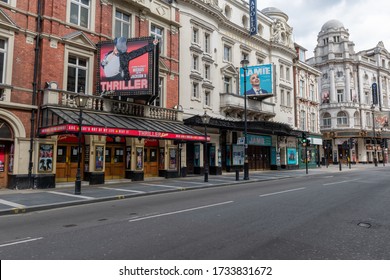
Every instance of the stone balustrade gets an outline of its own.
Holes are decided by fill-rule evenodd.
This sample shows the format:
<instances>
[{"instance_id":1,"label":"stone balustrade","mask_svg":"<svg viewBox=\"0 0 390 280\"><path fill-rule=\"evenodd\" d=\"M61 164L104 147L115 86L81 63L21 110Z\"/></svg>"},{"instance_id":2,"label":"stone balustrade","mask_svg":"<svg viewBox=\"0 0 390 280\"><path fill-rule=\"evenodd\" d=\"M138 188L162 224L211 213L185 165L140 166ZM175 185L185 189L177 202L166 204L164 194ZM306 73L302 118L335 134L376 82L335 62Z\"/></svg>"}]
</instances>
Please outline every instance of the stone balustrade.
<instances>
[{"instance_id":1,"label":"stone balustrade","mask_svg":"<svg viewBox=\"0 0 390 280\"><path fill-rule=\"evenodd\" d=\"M170 109L159 107L140 104L106 98L100 96L88 95L88 101L85 110L101 111L133 116L139 117L143 117L162 120L181 121L183 120L182 111L174 109ZM43 93L43 97L42 106L56 106L72 108L77 108L75 100L76 93L54 89L46 89Z\"/></svg>"}]
</instances>

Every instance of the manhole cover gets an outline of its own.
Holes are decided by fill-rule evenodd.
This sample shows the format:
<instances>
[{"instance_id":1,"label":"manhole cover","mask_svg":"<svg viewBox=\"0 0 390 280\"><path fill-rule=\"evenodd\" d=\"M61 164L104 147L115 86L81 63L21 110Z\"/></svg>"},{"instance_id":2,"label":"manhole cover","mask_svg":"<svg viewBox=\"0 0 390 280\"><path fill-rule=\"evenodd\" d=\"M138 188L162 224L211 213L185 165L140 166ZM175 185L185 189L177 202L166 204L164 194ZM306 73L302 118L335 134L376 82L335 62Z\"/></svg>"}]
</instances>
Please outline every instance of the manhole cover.
<instances>
[{"instance_id":1,"label":"manhole cover","mask_svg":"<svg viewBox=\"0 0 390 280\"><path fill-rule=\"evenodd\" d=\"M371 224L366 222L362 222L358 223L358 226L366 228L370 228L371 226Z\"/></svg>"}]
</instances>

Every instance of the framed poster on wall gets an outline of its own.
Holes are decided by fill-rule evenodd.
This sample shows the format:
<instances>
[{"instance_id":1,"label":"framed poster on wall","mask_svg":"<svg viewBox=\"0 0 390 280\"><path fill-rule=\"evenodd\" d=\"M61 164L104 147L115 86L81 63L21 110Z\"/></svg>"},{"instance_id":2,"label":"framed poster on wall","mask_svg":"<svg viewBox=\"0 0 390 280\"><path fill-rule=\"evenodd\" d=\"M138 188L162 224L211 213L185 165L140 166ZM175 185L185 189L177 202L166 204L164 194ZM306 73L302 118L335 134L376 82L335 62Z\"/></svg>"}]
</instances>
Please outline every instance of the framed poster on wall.
<instances>
[{"instance_id":1,"label":"framed poster on wall","mask_svg":"<svg viewBox=\"0 0 390 280\"><path fill-rule=\"evenodd\" d=\"M176 169L176 154L177 156L176 149L174 148L170 148L169 151L169 169Z\"/></svg>"},{"instance_id":2,"label":"framed poster on wall","mask_svg":"<svg viewBox=\"0 0 390 280\"><path fill-rule=\"evenodd\" d=\"M290 165L296 165L297 163L297 149L295 148L287 148L287 163Z\"/></svg>"},{"instance_id":3,"label":"framed poster on wall","mask_svg":"<svg viewBox=\"0 0 390 280\"><path fill-rule=\"evenodd\" d=\"M38 172L52 172L53 164L53 151L54 145L52 144L40 144L39 147L39 158L38 163L39 161L38 168Z\"/></svg>"},{"instance_id":4,"label":"framed poster on wall","mask_svg":"<svg viewBox=\"0 0 390 280\"><path fill-rule=\"evenodd\" d=\"M127 147L126 148L126 169L131 169L131 147L129 146Z\"/></svg>"},{"instance_id":5,"label":"framed poster on wall","mask_svg":"<svg viewBox=\"0 0 390 280\"><path fill-rule=\"evenodd\" d=\"M95 149L95 170L97 171L101 171L103 170L104 154L104 146L96 146Z\"/></svg>"},{"instance_id":6,"label":"framed poster on wall","mask_svg":"<svg viewBox=\"0 0 390 280\"><path fill-rule=\"evenodd\" d=\"M136 147L136 169L138 170L142 170L143 168L143 147Z\"/></svg>"}]
</instances>

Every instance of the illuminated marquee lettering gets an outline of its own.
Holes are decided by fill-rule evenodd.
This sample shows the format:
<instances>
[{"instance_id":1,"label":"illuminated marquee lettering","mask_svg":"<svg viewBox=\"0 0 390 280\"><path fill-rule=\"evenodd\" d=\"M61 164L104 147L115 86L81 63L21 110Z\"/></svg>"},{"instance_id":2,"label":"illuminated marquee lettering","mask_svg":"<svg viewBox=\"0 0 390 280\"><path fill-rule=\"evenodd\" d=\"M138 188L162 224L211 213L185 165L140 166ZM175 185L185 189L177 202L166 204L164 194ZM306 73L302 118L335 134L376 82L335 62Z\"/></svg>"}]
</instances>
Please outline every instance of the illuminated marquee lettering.
<instances>
[{"instance_id":1,"label":"illuminated marquee lettering","mask_svg":"<svg viewBox=\"0 0 390 280\"><path fill-rule=\"evenodd\" d=\"M99 135L113 135L133 137L145 137L165 139L175 139L195 141L204 141L206 137L199 135L183 134L179 134L167 132L146 131L131 129L98 127L90 126L82 126L82 133L89 133ZM72 124L65 124L67 125L62 125L45 128L39 130L40 135L48 135L64 133L73 133L78 132L79 126ZM206 141L210 141L210 137L208 136Z\"/></svg>"},{"instance_id":2,"label":"illuminated marquee lettering","mask_svg":"<svg viewBox=\"0 0 390 280\"><path fill-rule=\"evenodd\" d=\"M111 81L101 82L101 87L102 91L116 91L135 90L148 89L148 80L146 79L137 79L139 80L135 80L123 81L125 80L119 81Z\"/></svg>"}]
</instances>

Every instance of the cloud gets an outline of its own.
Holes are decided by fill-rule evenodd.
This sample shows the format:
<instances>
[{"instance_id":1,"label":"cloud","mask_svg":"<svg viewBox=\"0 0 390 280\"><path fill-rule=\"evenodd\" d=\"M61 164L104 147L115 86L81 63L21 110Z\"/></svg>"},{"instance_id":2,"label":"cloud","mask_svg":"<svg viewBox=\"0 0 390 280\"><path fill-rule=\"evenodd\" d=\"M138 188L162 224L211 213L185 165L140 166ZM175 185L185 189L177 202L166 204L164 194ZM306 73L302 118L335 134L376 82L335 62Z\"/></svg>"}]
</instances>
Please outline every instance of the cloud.
<instances>
[{"instance_id":1,"label":"cloud","mask_svg":"<svg viewBox=\"0 0 390 280\"><path fill-rule=\"evenodd\" d=\"M355 52L375 47L379 41L383 41L386 47L390 47L390 33L385 30L390 24L390 18L387 13L390 9L390 1L386 0L379 0L375 1L363 0L302 0L290 1L287 5L285 0L259 0L257 9L261 10L267 7L275 7L286 13L289 17L288 23L293 27L294 41L308 50L308 57L312 56L314 49L317 44L317 37L323 25L329 20L336 19L343 23L344 27L348 30L350 35L349 39L355 43Z\"/></svg>"}]
</instances>

